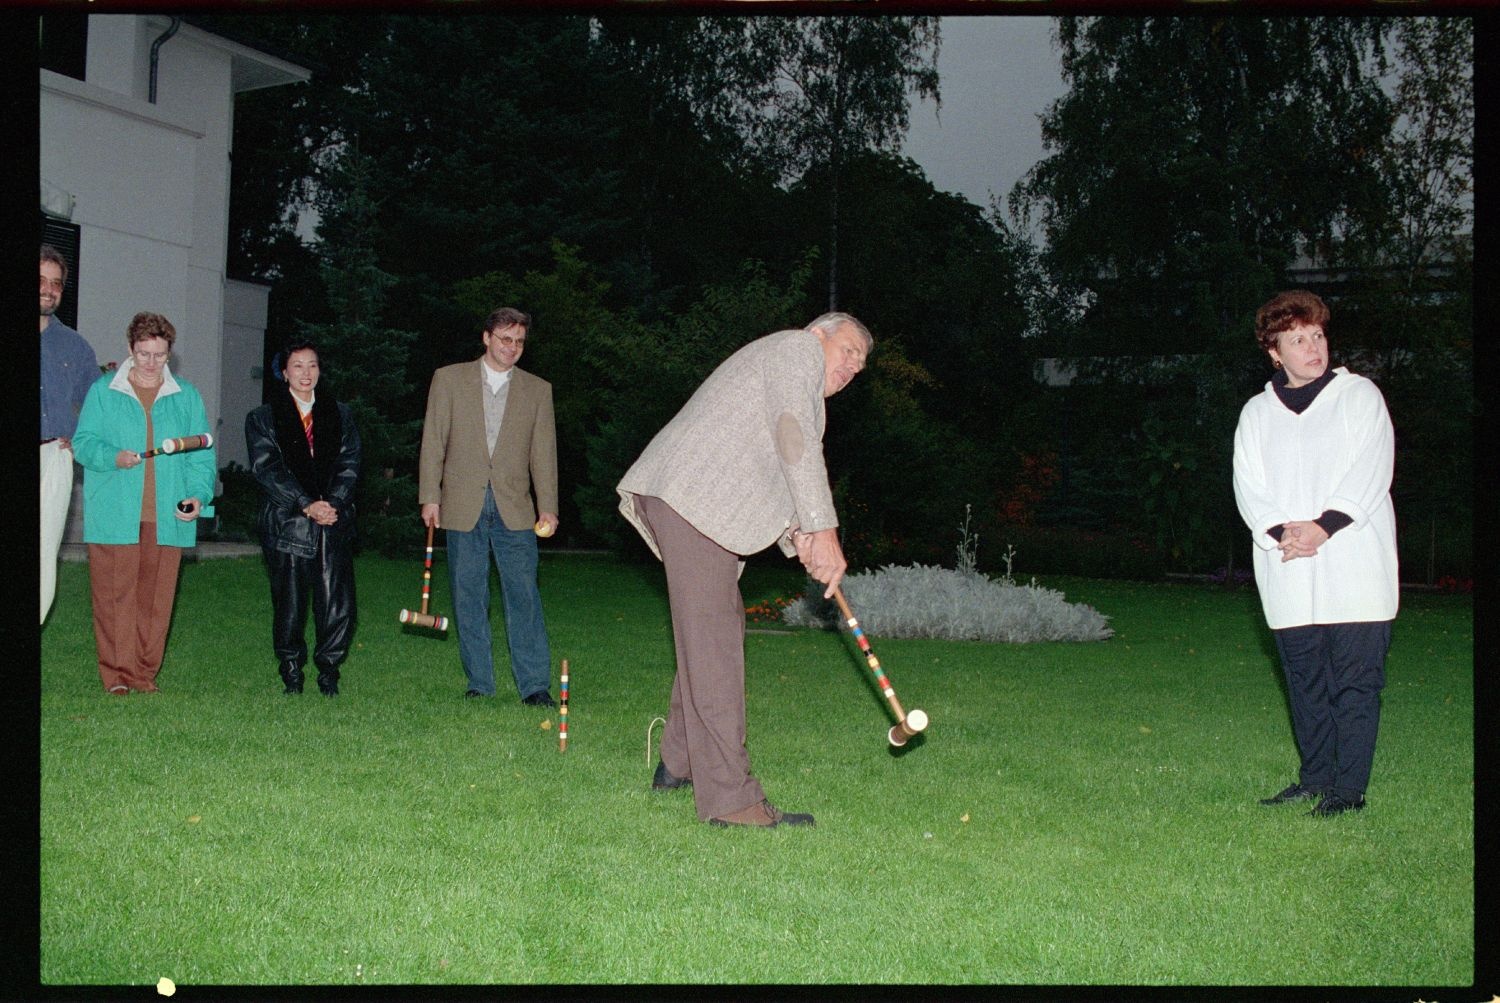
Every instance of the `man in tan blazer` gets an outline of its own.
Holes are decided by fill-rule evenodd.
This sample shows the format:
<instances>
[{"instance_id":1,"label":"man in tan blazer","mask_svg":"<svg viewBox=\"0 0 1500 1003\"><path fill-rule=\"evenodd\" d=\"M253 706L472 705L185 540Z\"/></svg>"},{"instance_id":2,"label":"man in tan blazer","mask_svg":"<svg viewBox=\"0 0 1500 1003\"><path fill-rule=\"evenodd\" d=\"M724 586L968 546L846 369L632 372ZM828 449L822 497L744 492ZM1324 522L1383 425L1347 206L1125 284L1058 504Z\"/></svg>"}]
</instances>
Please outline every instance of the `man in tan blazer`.
<instances>
[{"instance_id":1,"label":"man in tan blazer","mask_svg":"<svg viewBox=\"0 0 1500 1003\"><path fill-rule=\"evenodd\" d=\"M468 681L467 697L494 696L495 685L489 612L489 564L492 553L500 574L512 673L523 703L550 707L551 659L537 580L537 526L545 523L545 536L556 530L558 502L555 426L551 384L517 367L532 320L525 312L505 306L491 313L483 329L484 354L478 360L437 369L429 390L420 455L419 501L425 525L447 530L447 558L462 665Z\"/></svg>"},{"instance_id":2,"label":"man in tan blazer","mask_svg":"<svg viewBox=\"0 0 1500 1003\"><path fill-rule=\"evenodd\" d=\"M797 556L830 597L846 570L822 447L826 398L840 391L863 367L873 342L865 327L848 314L830 312L800 330L783 330L749 343L724 361L657 435L618 485L622 512L665 565L677 665L653 789L693 786L698 817L717 825L812 825L812 814L783 812L771 804L751 770L745 745L744 652L745 611L737 580L745 557L776 543L787 556Z\"/></svg>"}]
</instances>

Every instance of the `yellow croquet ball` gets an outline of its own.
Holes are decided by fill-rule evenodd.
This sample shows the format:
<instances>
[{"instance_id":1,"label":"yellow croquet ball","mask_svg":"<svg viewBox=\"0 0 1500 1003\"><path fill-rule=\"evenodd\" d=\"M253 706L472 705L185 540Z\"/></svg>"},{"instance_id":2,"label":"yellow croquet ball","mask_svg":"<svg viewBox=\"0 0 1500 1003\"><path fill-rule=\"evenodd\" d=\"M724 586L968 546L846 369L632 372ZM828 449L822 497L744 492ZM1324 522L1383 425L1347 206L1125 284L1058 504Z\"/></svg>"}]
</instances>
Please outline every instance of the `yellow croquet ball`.
<instances>
[{"instance_id":1,"label":"yellow croquet ball","mask_svg":"<svg viewBox=\"0 0 1500 1003\"><path fill-rule=\"evenodd\" d=\"M553 530L551 524L545 521L540 520L534 525L534 530L537 536L544 538L552 536Z\"/></svg>"}]
</instances>

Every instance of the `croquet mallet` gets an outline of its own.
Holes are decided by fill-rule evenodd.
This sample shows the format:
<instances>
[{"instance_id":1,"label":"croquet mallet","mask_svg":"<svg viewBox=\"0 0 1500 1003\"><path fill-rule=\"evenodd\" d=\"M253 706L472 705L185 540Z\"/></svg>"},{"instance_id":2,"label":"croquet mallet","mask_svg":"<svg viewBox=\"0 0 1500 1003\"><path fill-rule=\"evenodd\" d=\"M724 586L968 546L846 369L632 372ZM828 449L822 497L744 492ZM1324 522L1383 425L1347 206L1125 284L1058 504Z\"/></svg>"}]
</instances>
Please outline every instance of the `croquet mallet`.
<instances>
[{"instance_id":1,"label":"croquet mallet","mask_svg":"<svg viewBox=\"0 0 1500 1003\"><path fill-rule=\"evenodd\" d=\"M419 613L403 608L398 616L401 623L446 632L449 624L448 618L428 613L433 549L434 527L429 524L427 528L425 558L422 587L421 607Z\"/></svg>"},{"instance_id":2,"label":"croquet mallet","mask_svg":"<svg viewBox=\"0 0 1500 1003\"><path fill-rule=\"evenodd\" d=\"M912 737L923 731L928 726L928 716L923 710L914 708L910 713L904 711L870 644L839 587L835 587L833 596L851 632L863 653L876 681L897 719L897 723L889 729L888 738L891 747L902 747Z\"/></svg>"}]
</instances>

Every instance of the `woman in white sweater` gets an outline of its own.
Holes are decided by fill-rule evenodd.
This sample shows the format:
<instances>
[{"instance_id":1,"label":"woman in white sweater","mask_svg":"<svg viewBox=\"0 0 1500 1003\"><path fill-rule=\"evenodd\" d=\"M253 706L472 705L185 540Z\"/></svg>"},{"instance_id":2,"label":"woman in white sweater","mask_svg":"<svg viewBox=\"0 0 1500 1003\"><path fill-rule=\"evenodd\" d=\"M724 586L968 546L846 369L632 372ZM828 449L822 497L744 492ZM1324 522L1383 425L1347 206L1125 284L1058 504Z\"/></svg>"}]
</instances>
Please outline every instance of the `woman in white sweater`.
<instances>
[{"instance_id":1,"label":"woman in white sweater","mask_svg":"<svg viewBox=\"0 0 1500 1003\"><path fill-rule=\"evenodd\" d=\"M1325 331L1331 313L1321 299L1308 291L1280 292L1257 311L1254 333L1276 369L1264 390L1243 407L1234 439L1234 491L1239 510L1252 535L1256 582L1286 678L1293 728L1301 759L1299 780L1261 803L1274 805L1320 798L1312 814L1334 815L1361 809L1374 755L1386 656L1399 597L1395 520L1390 494L1394 455L1394 429L1376 384L1341 367L1330 369Z\"/></svg>"}]
</instances>

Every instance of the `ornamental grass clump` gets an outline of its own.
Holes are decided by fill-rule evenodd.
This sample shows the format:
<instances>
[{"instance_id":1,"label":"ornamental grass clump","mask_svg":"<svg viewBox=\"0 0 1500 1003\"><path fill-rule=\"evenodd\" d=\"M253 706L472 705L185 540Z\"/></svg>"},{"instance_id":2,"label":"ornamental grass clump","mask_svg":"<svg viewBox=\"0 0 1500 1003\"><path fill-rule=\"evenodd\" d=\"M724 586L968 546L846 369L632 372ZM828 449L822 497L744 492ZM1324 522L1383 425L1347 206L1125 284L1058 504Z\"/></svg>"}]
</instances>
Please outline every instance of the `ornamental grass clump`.
<instances>
[{"instance_id":1,"label":"ornamental grass clump","mask_svg":"<svg viewBox=\"0 0 1500 1003\"><path fill-rule=\"evenodd\" d=\"M1113 633L1107 618L1088 605L1066 602L1061 592L1034 584L1016 585L983 575L918 564L910 566L886 566L874 571L846 575L841 587L863 629L873 637L996 641L1018 643L1041 641L1091 641L1108 639ZM821 591L810 589L802 602L785 609L782 622L789 625L837 627L839 620L836 604L822 598Z\"/></svg>"},{"instance_id":2,"label":"ornamental grass clump","mask_svg":"<svg viewBox=\"0 0 1500 1003\"><path fill-rule=\"evenodd\" d=\"M954 569L917 564L906 566L887 565L877 570L846 575L840 587L863 628L870 635L885 638L927 638L1025 643L1039 641L1097 641L1113 636L1107 617L1085 604L1067 603L1061 592L1039 586L1034 579L1027 585L1016 585L1009 571L1016 552L1008 547L1005 557L1008 572L999 580L977 571L977 534L970 534L967 507ZM822 598L822 588L809 588L802 602L787 607L781 619L786 625L837 627L840 619L836 604Z\"/></svg>"}]
</instances>

